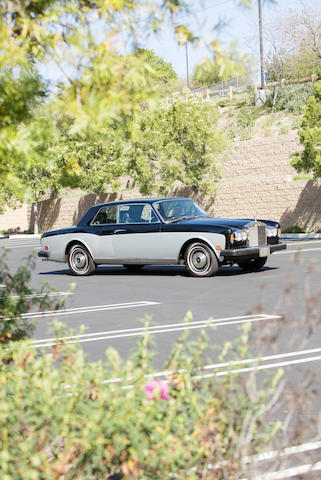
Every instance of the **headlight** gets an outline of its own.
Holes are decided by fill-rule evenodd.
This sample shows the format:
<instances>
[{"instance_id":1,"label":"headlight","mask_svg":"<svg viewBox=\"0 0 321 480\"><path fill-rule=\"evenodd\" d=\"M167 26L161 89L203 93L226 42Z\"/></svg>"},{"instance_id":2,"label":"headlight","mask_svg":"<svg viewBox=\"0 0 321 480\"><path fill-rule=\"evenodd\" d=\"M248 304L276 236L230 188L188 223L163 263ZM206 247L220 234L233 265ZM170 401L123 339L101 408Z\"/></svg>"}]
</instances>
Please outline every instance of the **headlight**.
<instances>
[{"instance_id":1,"label":"headlight","mask_svg":"<svg viewBox=\"0 0 321 480\"><path fill-rule=\"evenodd\" d=\"M246 241L247 239L247 232L243 231L238 231L240 232L235 232L235 241L239 242L242 241Z\"/></svg>"},{"instance_id":2,"label":"headlight","mask_svg":"<svg viewBox=\"0 0 321 480\"><path fill-rule=\"evenodd\" d=\"M268 228L267 231L267 236L269 237L273 237L277 236L278 232L278 229L275 227L271 227L273 228Z\"/></svg>"}]
</instances>

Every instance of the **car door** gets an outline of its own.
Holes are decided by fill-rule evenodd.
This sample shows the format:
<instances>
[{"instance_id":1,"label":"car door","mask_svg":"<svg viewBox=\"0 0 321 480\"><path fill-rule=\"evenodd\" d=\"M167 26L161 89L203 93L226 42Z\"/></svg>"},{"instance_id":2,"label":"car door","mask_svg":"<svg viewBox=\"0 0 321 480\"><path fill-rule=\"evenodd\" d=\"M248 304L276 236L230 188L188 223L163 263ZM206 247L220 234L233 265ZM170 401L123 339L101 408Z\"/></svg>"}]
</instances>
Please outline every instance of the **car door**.
<instances>
[{"instance_id":1,"label":"car door","mask_svg":"<svg viewBox=\"0 0 321 480\"><path fill-rule=\"evenodd\" d=\"M112 242L115 259L120 263L157 263L160 257L160 222L157 216L153 210L150 204L144 203L128 203L118 205L118 222L113 232Z\"/></svg>"},{"instance_id":2,"label":"car door","mask_svg":"<svg viewBox=\"0 0 321 480\"><path fill-rule=\"evenodd\" d=\"M94 260L98 263L108 263L113 261L115 256L114 254L112 238L115 230L117 227L117 204L112 204L110 205L106 205L101 207L92 221L90 225L95 242L93 249Z\"/></svg>"}]
</instances>

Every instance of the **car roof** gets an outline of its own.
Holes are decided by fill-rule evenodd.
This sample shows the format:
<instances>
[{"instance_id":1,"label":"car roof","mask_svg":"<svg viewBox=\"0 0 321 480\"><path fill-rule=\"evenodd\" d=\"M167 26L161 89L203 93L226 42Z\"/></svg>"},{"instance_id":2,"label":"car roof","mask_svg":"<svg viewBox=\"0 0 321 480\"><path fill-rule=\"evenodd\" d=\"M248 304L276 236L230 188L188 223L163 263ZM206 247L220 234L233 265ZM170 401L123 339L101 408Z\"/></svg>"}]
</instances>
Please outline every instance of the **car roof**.
<instances>
[{"instance_id":1,"label":"car roof","mask_svg":"<svg viewBox=\"0 0 321 480\"><path fill-rule=\"evenodd\" d=\"M190 199L187 197L164 197L160 198L149 198L131 199L115 201L98 204L95 205L95 207L100 207L108 205L118 204L139 203L147 203L151 204L155 202L167 200L183 200Z\"/></svg>"}]
</instances>

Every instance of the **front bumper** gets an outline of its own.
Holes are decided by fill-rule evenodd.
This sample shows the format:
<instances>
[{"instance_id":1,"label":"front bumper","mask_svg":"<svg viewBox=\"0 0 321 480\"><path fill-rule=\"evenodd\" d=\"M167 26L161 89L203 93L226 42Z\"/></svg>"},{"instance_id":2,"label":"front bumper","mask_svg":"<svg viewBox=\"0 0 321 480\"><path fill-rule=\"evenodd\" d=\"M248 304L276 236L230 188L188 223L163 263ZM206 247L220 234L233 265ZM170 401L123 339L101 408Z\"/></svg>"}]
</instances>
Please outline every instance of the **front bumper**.
<instances>
[{"instance_id":1,"label":"front bumper","mask_svg":"<svg viewBox=\"0 0 321 480\"><path fill-rule=\"evenodd\" d=\"M45 250L41 250L39 251L38 252L38 256L42 258L49 258L49 252Z\"/></svg>"},{"instance_id":2,"label":"front bumper","mask_svg":"<svg viewBox=\"0 0 321 480\"><path fill-rule=\"evenodd\" d=\"M272 245L268 244L259 246L242 248L236 249L226 249L221 251L221 257L225 260L232 260L236 262L239 259L243 260L248 259L265 257L268 256L274 252L279 250L283 250L287 248L287 246L284 242Z\"/></svg>"}]
</instances>

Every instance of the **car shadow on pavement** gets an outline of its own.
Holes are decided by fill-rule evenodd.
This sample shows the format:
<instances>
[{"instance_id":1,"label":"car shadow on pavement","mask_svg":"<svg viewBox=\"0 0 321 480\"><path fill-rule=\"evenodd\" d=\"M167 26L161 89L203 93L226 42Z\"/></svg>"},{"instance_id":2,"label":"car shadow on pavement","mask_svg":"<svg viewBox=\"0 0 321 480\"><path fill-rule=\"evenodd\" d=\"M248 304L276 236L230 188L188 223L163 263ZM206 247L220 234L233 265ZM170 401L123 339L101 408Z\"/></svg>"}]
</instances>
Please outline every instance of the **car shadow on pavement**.
<instances>
[{"instance_id":1,"label":"car shadow on pavement","mask_svg":"<svg viewBox=\"0 0 321 480\"><path fill-rule=\"evenodd\" d=\"M97 276L183 276L188 277L185 266L148 266L135 270L131 271L122 266L99 266L91 276ZM233 267L221 267L215 276L231 276L246 275L252 273L241 270L238 266ZM55 270L46 272L39 272L39 275L65 275L72 276L70 269L63 269L59 270ZM259 271L254 273L258 275L261 273L280 269L277 267L264 267Z\"/></svg>"}]
</instances>

